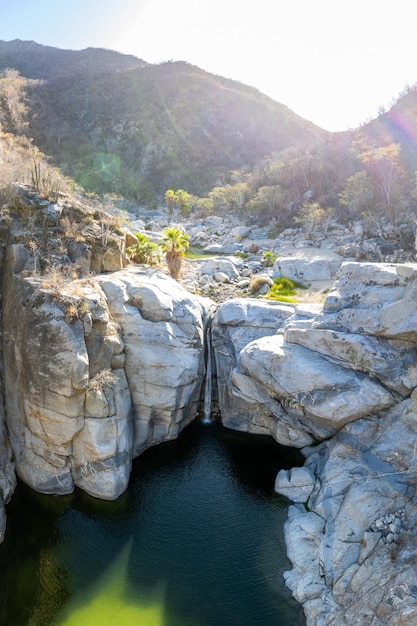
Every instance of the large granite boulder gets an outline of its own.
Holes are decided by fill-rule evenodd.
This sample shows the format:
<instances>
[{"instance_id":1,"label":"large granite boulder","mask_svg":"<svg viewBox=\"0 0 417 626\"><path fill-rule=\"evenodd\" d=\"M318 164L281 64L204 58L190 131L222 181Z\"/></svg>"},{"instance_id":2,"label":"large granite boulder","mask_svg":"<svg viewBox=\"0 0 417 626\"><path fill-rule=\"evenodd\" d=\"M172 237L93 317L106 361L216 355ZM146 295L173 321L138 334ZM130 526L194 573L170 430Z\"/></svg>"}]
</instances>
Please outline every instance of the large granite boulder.
<instances>
[{"instance_id":1,"label":"large granite boulder","mask_svg":"<svg viewBox=\"0 0 417 626\"><path fill-rule=\"evenodd\" d=\"M374 626L400 626L417 621L417 538L415 530L417 521L416 476L417 403L414 395L393 408L374 416L346 425L335 437L317 447L304 450L306 478L305 501L301 503L300 477L281 471L276 482L276 491L299 503L290 507L285 532L288 554L293 568L285 574L286 583L303 607L309 624L348 626L352 624L368 624Z\"/></svg>"},{"instance_id":2,"label":"large granite boulder","mask_svg":"<svg viewBox=\"0 0 417 626\"><path fill-rule=\"evenodd\" d=\"M342 258L336 258L332 259L324 258L288 257L280 257L274 262L273 269L273 278L285 277L304 284L314 281L330 281L334 279L342 263Z\"/></svg>"},{"instance_id":3,"label":"large granite boulder","mask_svg":"<svg viewBox=\"0 0 417 626\"><path fill-rule=\"evenodd\" d=\"M325 301L322 320L317 320L317 325L322 324L329 328L352 333L366 334L393 339L399 339L415 342L417 338L417 311L415 306L417 285L417 264L360 263L343 263L338 278Z\"/></svg>"},{"instance_id":4,"label":"large granite boulder","mask_svg":"<svg viewBox=\"0 0 417 626\"><path fill-rule=\"evenodd\" d=\"M219 273L225 274L229 279L233 280L239 278L239 272L236 266L241 264L241 260L237 257L221 258L223 257L213 257L199 264L199 270L202 275L208 275L213 276Z\"/></svg>"},{"instance_id":5,"label":"large granite boulder","mask_svg":"<svg viewBox=\"0 0 417 626\"><path fill-rule=\"evenodd\" d=\"M331 362L319 354L304 347L286 342L282 334L271 337L264 337L250 343L242 349L238 357L236 370L244 372L271 397L278 400L297 421L317 439L328 438L347 423L376 411L386 408L394 403L394 397L382 385L366 376Z\"/></svg>"},{"instance_id":6,"label":"large granite boulder","mask_svg":"<svg viewBox=\"0 0 417 626\"><path fill-rule=\"evenodd\" d=\"M331 436L345 424L391 406L401 397L408 397L417 384L417 353L413 339L413 317L417 308L412 297L416 289L417 266L409 265L344 263L340 270L338 279L322 308L294 307L261 301L235 300L220 306L213 323L213 343L217 369L220 410L224 425L251 432L270 432L280 444L302 447ZM404 302L408 316L397 317L389 311ZM367 325L358 326L354 321L360 317Z\"/></svg>"},{"instance_id":7,"label":"large granite boulder","mask_svg":"<svg viewBox=\"0 0 417 626\"><path fill-rule=\"evenodd\" d=\"M129 478L132 455L133 426L131 416L130 396L123 369L112 367L113 352L112 345L121 345L120 329L110 320L105 300L94 291L94 295L80 287L77 295L67 291L63 285L58 293L44 287L39 279L27 279L16 275L5 291L3 318L5 335L4 344L5 405L10 442L15 456L17 473L29 485L40 492L61 494L70 493L76 484L92 495L106 499L114 499L125 489ZM98 366L96 348L99 334L103 345L109 337L108 350L104 349ZM94 393L101 393L102 405L99 410L93 410L93 403L87 399ZM87 339L92 332L97 340L90 346ZM119 365L117 357L114 365Z\"/></svg>"},{"instance_id":8,"label":"large granite boulder","mask_svg":"<svg viewBox=\"0 0 417 626\"><path fill-rule=\"evenodd\" d=\"M120 325L124 341L125 363L124 367L132 401L134 428L133 455L137 456L147 447L169 439L175 438L183 427L192 421L197 413L205 371L204 356L204 326L210 303L189 294L177 283L158 270L131 269L116 274L98 277L96 281L105 295L111 315Z\"/></svg>"},{"instance_id":9,"label":"large granite boulder","mask_svg":"<svg viewBox=\"0 0 417 626\"><path fill-rule=\"evenodd\" d=\"M50 286L44 279L19 275L20 248L12 246L7 250L3 309L5 401L8 431L18 474L26 483L42 493L68 494L77 485L92 495L105 499L115 499L128 485L132 459L148 446L174 437L196 414L204 372L204 347L203 342L205 309L202 300L192 297L174 281L161 273L119 272L84 280Z\"/></svg>"},{"instance_id":10,"label":"large granite boulder","mask_svg":"<svg viewBox=\"0 0 417 626\"><path fill-rule=\"evenodd\" d=\"M404 396L408 396L417 385L417 351L409 341L394 340L361 334L344 332L323 328L315 328L313 323L309 327L304 323L293 322L284 329L285 342L301 345L316 354L322 355L330 362L336 365L366 374L380 381L386 387Z\"/></svg>"},{"instance_id":11,"label":"large granite boulder","mask_svg":"<svg viewBox=\"0 0 417 626\"><path fill-rule=\"evenodd\" d=\"M213 319L212 328L212 342L216 371L218 400L222 423L229 428L255 433L276 434L277 414L281 415L280 406L259 390L249 377L240 380L240 392L236 393L235 367L240 351L251 341L262 337L275 335L283 325L285 320L294 314L294 307L260 300L242 298L228 301L219 307ZM312 441L308 439L302 445L306 445Z\"/></svg>"}]
</instances>

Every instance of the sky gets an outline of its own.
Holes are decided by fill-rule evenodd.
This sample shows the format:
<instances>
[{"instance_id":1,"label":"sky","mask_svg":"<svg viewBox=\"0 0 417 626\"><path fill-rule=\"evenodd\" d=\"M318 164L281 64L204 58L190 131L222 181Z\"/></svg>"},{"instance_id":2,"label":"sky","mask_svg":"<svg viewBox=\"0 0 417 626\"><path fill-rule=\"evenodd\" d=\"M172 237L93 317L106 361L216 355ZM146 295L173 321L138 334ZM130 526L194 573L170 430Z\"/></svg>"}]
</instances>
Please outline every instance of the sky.
<instances>
[{"instance_id":1,"label":"sky","mask_svg":"<svg viewBox=\"0 0 417 626\"><path fill-rule=\"evenodd\" d=\"M22 39L60 48L78 50L90 47L99 47L134 55L150 63L183 60L210 72L250 85L290 108L297 114L330 131L338 131L354 128L377 116L380 109L390 107L407 85L417 84L417 41L413 3L406 0L257 0L0 0L0 40Z\"/></svg>"}]
</instances>

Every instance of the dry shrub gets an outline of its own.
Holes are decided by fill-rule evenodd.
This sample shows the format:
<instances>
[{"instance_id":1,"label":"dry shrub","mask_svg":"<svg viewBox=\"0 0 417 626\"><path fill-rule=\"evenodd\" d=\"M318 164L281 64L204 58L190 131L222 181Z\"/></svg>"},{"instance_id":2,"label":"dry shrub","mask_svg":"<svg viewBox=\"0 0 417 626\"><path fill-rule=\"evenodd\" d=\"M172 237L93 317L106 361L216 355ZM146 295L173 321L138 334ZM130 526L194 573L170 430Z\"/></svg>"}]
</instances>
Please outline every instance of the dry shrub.
<instances>
[{"instance_id":1,"label":"dry shrub","mask_svg":"<svg viewBox=\"0 0 417 626\"><path fill-rule=\"evenodd\" d=\"M107 369L106 370L102 370L96 374L93 378L90 379L87 386L87 390L93 390L98 391L110 387L117 381L117 377L113 374L111 370Z\"/></svg>"},{"instance_id":2,"label":"dry shrub","mask_svg":"<svg viewBox=\"0 0 417 626\"><path fill-rule=\"evenodd\" d=\"M68 217L63 217L60 221L60 225L64 232L64 236L69 239L73 239L75 241L80 243L85 241L85 238L83 234L83 225L76 222L71 221Z\"/></svg>"},{"instance_id":3,"label":"dry shrub","mask_svg":"<svg viewBox=\"0 0 417 626\"><path fill-rule=\"evenodd\" d=\"M67 266L53 266L47 269L44 275L42 284L43 288L61 291L65 285L67 291L70 282L76 280L78 277L77 269L75 265L69 265ZM74 285L73 284L72 289L79 288Z\"/></svg>"},{"instance_id":4,"label":"dry shrub","mask_svg":"<svg viewBox=\"0 0 417 626\"><path fill-rule=\"evenodd\" d=\"M259 246L254 242L252 242L247 249L249 253L254 254L258 253L259 251Z\"/></svg>"},{"instance_id":5,"label":"dry shrub","mask_svg":"<svg viewBox=\"0 0 417 626\"><path fill-rule=\"evenodd\" d=\"M249 290L251 295L258 293L262 286L266 285L270 286L271 282L271 281L268 277L264 276L257 276L253 278L252 279L249 286Z\"/></svg>"},{"instance_id":6,"label":"dry shrub","mask_svg":"<svg viewBox=\"0 0 417 626\"><path fill-rule=\"evenodd\" d=\"M72 194L75 186L74 181L62 175L59 169L50 165L45 156L32 144L30 139L22 135L17 135L1 132L0 126L0 205L11 204L16 197L16 192L14 188L14 183L19 182L33 185L38 193L42 196L55 199L60 193Z\"/></svg>"},{"instance_id":7,"label":"dry shrub","mask_svg":"<svg viewBox=\"0 0 417 626\"><path fill-rule=\"evenodd\" d=\"M79 317L78 310L76 305L74 302L70 302L66 305L65 312L65 319L68 324L71 324L75 322Z\"/></svg>"}]
</instances>

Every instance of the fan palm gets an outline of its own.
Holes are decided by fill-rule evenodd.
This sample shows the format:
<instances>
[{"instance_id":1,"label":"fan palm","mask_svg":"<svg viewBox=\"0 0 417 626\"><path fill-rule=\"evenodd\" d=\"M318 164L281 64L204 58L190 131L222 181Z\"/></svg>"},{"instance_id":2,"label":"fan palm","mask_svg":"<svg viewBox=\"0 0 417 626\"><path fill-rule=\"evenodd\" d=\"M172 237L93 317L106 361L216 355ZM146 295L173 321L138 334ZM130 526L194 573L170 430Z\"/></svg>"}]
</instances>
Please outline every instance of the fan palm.
<instances>
[{"instance_id":1,"label":"fan palm","mask_svg":"<svg viewBox=\"0 0 417 626\"><path fill-rule=\"evenodd\" d=\"M169 272L174 279L178 279L181 273L181 270L184 253L189 248L189 235L182 232L179 228L171 227L163 231L163 243L162 245L166 255L166 260Z\"/></svg>"}]
</instances>

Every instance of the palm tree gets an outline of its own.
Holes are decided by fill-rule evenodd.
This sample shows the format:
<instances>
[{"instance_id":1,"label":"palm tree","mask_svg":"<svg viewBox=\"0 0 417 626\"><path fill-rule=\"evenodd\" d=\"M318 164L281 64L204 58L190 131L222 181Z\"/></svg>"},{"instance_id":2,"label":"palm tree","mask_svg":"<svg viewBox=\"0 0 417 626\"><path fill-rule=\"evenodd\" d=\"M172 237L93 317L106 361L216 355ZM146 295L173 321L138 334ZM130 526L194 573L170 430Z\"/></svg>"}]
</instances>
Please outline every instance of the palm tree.
<instances>
[{"instance_id":1,"label":"palm tree","mask_svg":"<svg viewBox=\"0 0 417 626\"><path fill-rule=\"evenodd\" d=\"M154 265L158 263L160 259L160 250L159 246L151 241L148 236L138 231L135 235L137 240L136 243L129 247L126 251L130 260L136 263Z\"/></svg>"},{"instance_id":2,"label":"palm tree","mask_svg":"<svg viewBox=\"0 0 417 626\"><path fill-rule=\"evenodd\" d=\"M173 215L174 208L177 200L175 191L171 189L166 190L166 191L164 195L164 199L166 200L168 209L168 214L169 220L171 220Z\"/></svg>"},{"instance_id":3,"label":"palm tree","mask_svg":"<svg viewBox=\"0 0 417 626\"><path fill-rule=\"evenodd\" d=\"M189 235L182 232L179 228L171 227L163 231L163 248L166 254L166 260L170 274L174 279L178 279L181 273L182 262L184 253L189 247Z\"/></svg>"}]
</instances>

